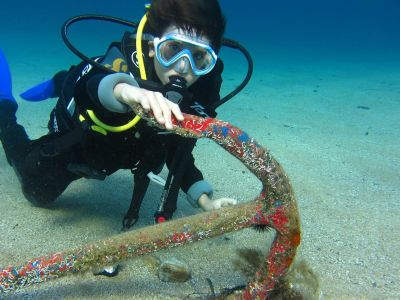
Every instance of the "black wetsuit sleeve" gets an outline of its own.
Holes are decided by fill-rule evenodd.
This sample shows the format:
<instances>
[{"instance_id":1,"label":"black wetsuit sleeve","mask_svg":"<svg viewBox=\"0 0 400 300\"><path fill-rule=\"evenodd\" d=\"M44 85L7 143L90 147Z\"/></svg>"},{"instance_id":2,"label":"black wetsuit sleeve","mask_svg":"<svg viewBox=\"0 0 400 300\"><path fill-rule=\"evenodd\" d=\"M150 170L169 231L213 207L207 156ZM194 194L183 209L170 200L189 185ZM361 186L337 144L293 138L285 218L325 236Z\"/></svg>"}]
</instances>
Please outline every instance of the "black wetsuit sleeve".
<instances>
[{"instance_id":1,"label":"black wetsuit sleeve","mask_svg":"<svg viewBox=\"0 0 400 300\"><path fill-rule=\"evenodd\" d=\"M220 90L222 83L223 62L219 59L217 64L213 71L203 77L196 83L190 89L194 96L195 101L198 101L204 109L208 116L213 117L217 115L216 111L212 109L212 105L220 100ZM181 188L186 194L192 185L198 182L204 180L202 173L196 166L194 156L190 152L183 177L181 183ZM171 136L168 138L167 153L168 153L166 162L169 169L180 142L184 138L177 136Z\"/></svg>"},{"instance_id":2,"label":"black wetsuit sleeve","mask_svg":"<svg viewBox=\"0 0 400 300\"><path fill-rule=\"evenodd\" d=\"M74 90L74 97L77 104L81 107L94 110L96 114L105 115L109 113L114 114L106 109L99 99L99 91L100 83L109 75L116 76L113 74L128 74L124 71L120 70L111 70L108 72L81 62L77 76L77 79ZM116 44L111 44L105 55L96 59L99 63L105 66L112 66L114 61L118 59L124 59Z\"/></svg>"},{"instance_id":3,"label":"black wetsuit sleeve","mask_svg":"<svg viewBox=\"0 0 400 300\"><path fill-rule=\"evenodd\" d=\"M200 170L196 167L194 158L192 153L190 153L190 154L187 165L181 184L181 188L186 194L188 190L194 183L195 183L204 179L202 174Z\"/></svg>"},{"instance_id":4,"label":"black wetsuit sleeve","mask_svg":"<svg viewBox=\"0 0 400 300\"><path fill-rule=\"evenodd\" d=\"M87 74L79 79L76 83L75 87L74 96L75 100L80 107L84 107L88 109L92 109L96 111L101 111L106 110L102 106L98 97L98 90L101 80L109 74L92 72L93 74Z\"/></svg>"}]
</instances>

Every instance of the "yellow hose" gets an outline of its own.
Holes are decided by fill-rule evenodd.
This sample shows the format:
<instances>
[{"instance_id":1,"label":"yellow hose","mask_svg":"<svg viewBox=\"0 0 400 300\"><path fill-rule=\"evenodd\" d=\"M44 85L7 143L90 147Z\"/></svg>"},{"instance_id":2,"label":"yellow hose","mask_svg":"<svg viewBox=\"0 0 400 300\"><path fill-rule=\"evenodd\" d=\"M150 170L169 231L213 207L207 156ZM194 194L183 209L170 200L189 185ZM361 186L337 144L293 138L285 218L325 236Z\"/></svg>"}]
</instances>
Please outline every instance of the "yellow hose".
<instances>
[{"instance_id":1,"label":"yellow hose","mask_svg":"<svg viewBox=\"0 0 400 300\"><path fill-rule=\"evenodd\" d=\"M133 127L139 122L141 118L137 115L131 121L124 125L118 126L114 126L108 125L102 122L95 114L92 110L87 110L88 115L93 122L95 124L99 127L104 129L106 131L95 130L105 135L107 134L107 131L112 132L120 132L128 130ZM136 38L137 57L139 66L140 76L142 80L147 80L143 57L142 44L142 38L144 26L147 21L147 15L145 14L142 18L138 26Z\"/></svg>"}]
</instances>

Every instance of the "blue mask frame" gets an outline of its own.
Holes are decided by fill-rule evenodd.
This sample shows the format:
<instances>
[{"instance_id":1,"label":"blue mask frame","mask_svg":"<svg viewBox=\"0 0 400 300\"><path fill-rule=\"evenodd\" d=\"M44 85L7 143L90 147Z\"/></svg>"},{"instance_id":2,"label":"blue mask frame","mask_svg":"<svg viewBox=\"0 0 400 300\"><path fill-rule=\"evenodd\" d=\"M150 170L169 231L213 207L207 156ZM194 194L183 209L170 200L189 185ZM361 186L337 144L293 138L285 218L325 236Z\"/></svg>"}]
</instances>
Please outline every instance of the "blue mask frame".
<instances>
[{"instance_id":1,"label":"blue mask frame","mask_svg":"<svg viewBox=\"0 0 400 300\"><path fill-rule=\"evenodd\" d=\"M154 38L154 47L157 60L165 67L169 67L184 57L190 62L191 68L194 74L198 76L204 75L210 72L214 68L218 58L216 54L212 48L207 44L203 42L191 39L186 36L173 33L175 34L169 34L160 38ZM192 52L189 48L185 48L169 59L165 59L162 55L160 49L164 42L168 41L177 41L184 44L188 44L188 46L201 48L203 50L208 54L210 59L210 63L203 69L197 68L195 61L193 57Z\"/></svg>"}]
</instances>

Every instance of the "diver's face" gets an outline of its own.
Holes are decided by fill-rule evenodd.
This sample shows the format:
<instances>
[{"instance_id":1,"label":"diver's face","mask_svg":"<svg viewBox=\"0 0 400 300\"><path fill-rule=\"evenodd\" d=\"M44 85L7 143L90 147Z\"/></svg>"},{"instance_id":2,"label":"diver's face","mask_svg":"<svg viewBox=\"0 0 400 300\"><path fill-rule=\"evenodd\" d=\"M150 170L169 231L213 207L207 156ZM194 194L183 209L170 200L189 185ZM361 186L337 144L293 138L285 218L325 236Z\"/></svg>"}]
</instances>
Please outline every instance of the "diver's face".
<instances>
[{"instance_id":1,"label":"diver's face","mask_svg":"<svg viewBox=\"0 0 400 300\"><path fill-rule=\"evenodd\" d=\"M155 54L154 44L151 40L149 43L149 57L153 58L155 70L158 77L163 84L168 84L170 76L179 76L185 79L188 87L195 83L200 77L193 72L191 65L188 59L184 57L178 60L170 66L166 67L160 63ZM183 35L190 39L193 35L186 31L175 26L169 26L160 38L172 34L178 34ZM196 40L200 40L206 44L210 45L210 40L204 36L200 35L201 36L195 36Z\"/></svg>"}]
</instances>

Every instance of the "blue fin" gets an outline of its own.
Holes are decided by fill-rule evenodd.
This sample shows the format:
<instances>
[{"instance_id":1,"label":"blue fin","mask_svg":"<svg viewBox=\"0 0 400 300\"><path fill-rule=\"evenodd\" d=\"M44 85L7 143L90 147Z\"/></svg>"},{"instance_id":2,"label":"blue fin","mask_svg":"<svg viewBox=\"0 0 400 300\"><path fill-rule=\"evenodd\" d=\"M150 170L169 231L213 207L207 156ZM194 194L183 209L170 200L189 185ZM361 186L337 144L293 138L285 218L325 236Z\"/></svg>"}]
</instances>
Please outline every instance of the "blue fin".
<instances>
[{"instance_id":1,"label":"blue fin","mask_svg":"<svg viewBox=\"0 0 400 300\"><path fill-rule=\"evenodd\" d=\"M55 84L53 79L51 79L36 85L22 93L19 95L25 100L34 102L41 101L46 100L46 99L54 97L55 89Z\"/></svg>"},{"instance_id":2,"label":"blue fin","mask_svg":"<svg viewBox=\"0 0 400 300\"><path fill-rule=\"evenodd\" d=\"M12 94L12 85L10 72L8 64L6 59L1 49L0 50L0 100L10 100L16 103L15 99Z\"/></svg>"}]
</instances>

